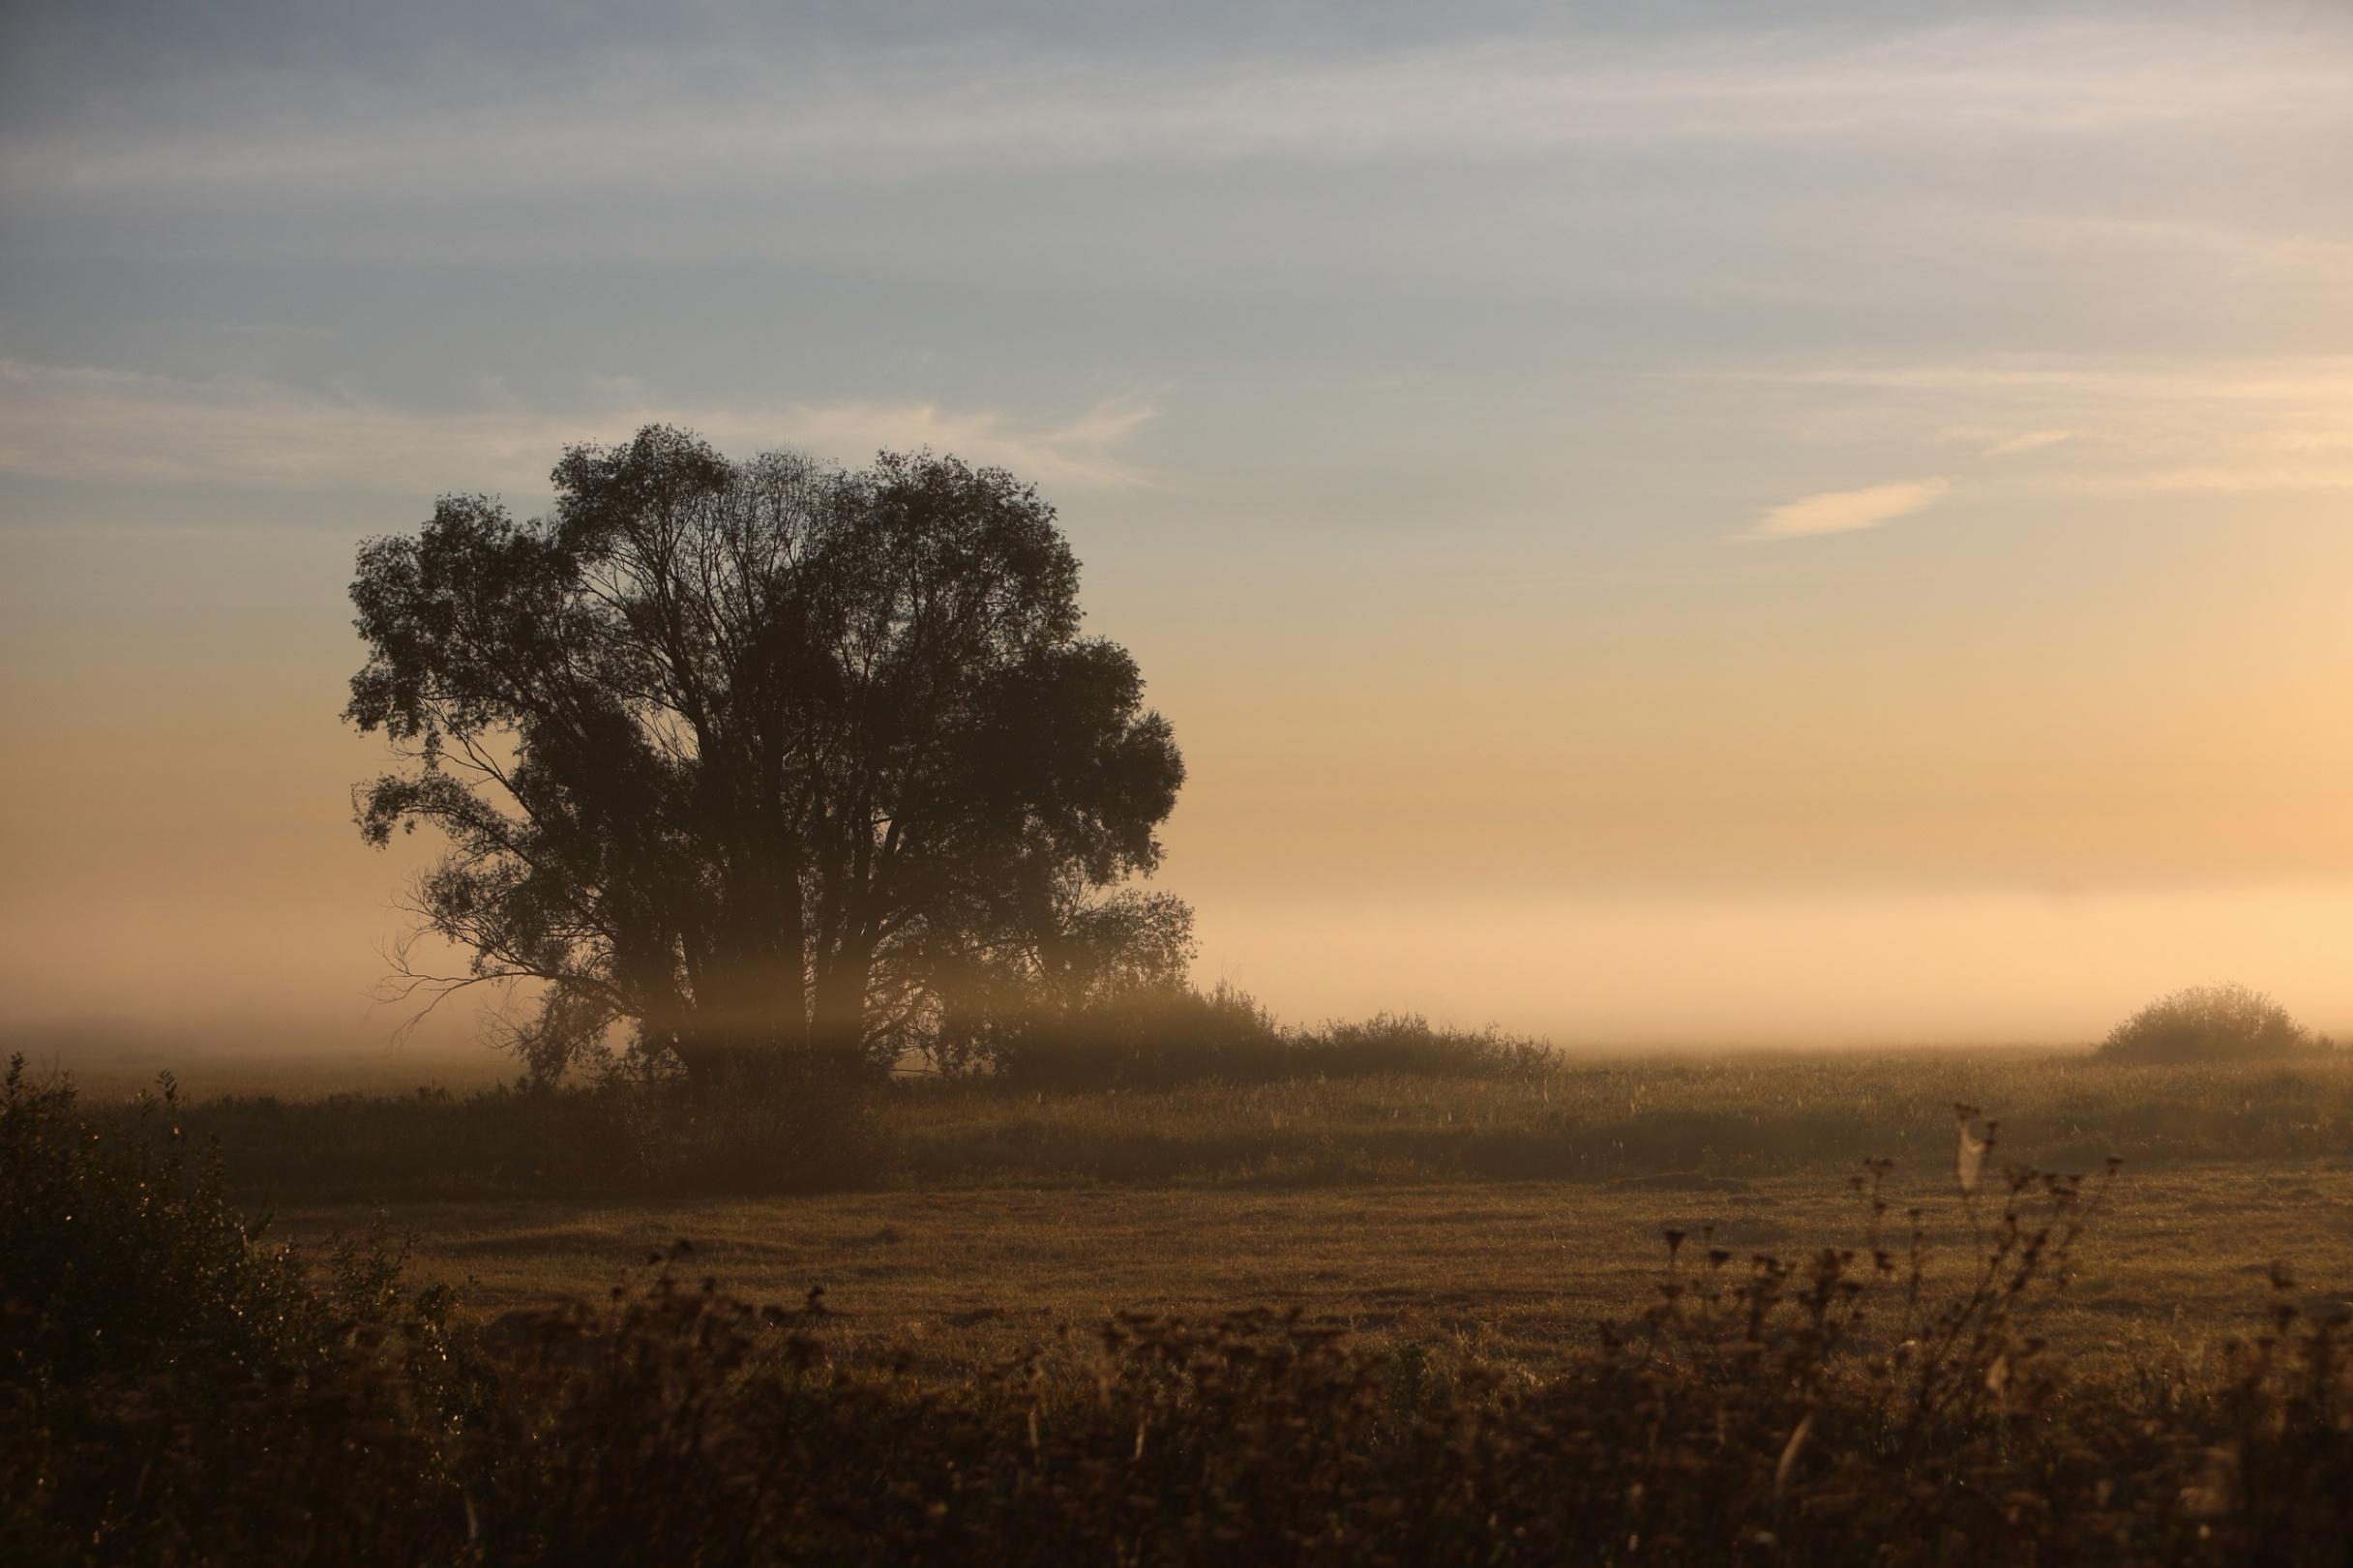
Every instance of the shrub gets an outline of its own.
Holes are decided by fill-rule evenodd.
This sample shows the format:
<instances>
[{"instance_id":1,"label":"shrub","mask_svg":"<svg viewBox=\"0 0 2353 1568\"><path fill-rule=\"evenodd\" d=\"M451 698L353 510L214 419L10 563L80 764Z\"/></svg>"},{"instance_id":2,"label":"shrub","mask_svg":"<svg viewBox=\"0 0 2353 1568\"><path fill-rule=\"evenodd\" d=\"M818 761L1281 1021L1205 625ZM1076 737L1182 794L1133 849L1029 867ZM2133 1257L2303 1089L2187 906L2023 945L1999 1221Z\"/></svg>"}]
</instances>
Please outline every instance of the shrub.
<instances>
[{"instance_id":1,"label":"shrub","mask_svg":"<svg viewBox=\"0 0 2353 1568\"><path fill-rule=\"evenodd\" d=\"M1555 1068L1560 1062L1552 1049L1541 1041L1506 1035L1492 1025L1477 1031L1432 1025L1424 1016L1383 1013L1362 1022L1332 1022L1297 1037L1299 1063L1310 1071L1331 1077L1397 1074L1439 1078L1530 1080Z\"/></svg>"},{"instance_id":2,"label":"shrub","mask_svg":"<svg viewBox=\"0 0 2353 1568\"><path fill-rule=\"evenodd\" d=\"M2275 1058L2305 1054L2316 1049L2312 1037L2268 995L2238 985L2187 988L2151 1003L2112 1030L2097 1053L2109 1061L2151 1064Z\"/></svg>"},{"instance_id":3,"label":"shrub","mask_svg":"<svg viewBox=\"0 0 2353 1568\"><path fill-rule=\"evenodd\" d=\"M1301 1079L1408 1075L1444 1078L1529 1078L1550 1067L1556 1058L1542 1043L1506 1036L1494 1028L1473 1031L1434 1026L1423 1016L1383 1014L1363 1022L1334 1022L1313 1029L1283 1028L1248 994L1222 983L1206 992L1186 989L1126 993L1057 1018L1033 1021L998 1047L994 1063L996 1080L1013 1089L1159 1089L1203 1082L1248 1084Z\"/></svg>"},{"instance_id":4,"label":"shrub","mask_svg":"<svg viewBox=\"0 0 2353 1568\"><path fill-rule=\"evenodd\" d=\"M314 1346L339 1307L313 1292L294 1255L263 1244L264 1226L247 1222L227 1205L218 1153L193 1154L180 1128L177 1089L169 1074L109 1136L82 1119L70 1082L34 1084L19 1054L12 1058L0 1096L0 1258L6 1259L5 1309L12 1351L0 1375L28 1387L74 1381L102 1366L121 1374L185 1373L210 1377L252 1375ZM349 1270L355 1279L369 1271L355 1253Z\"/></svg>"},{"instance_id":5,"label":"shrub","mask_svg":"<svg viewBox=\"0 0 2353 1568\"><path fill-rule=\"evenodd\" d=\"M1222 983L1207 992L1185 988L1134 991L1117 994L1067 1014L1031 1020L998 1045L992 1063L996 1080L1016 1089L1139 1088L1167 1086L1210 1079L1255 1080L1276 1074L1288 1043L1269 1014L1246 993Z\"/></svg>"},{"instance_id":6,"label":"shrub","mask_svg":"<svg viewBox=\"0 0 2353 1568\"><path fill-rule=\"evenodd\" d=\"M179 1126L177 1088L167 1074L130 1119L100 1128L81 1116L71 1082L33 1084L16 1055L0 1089L0 1556L22 1561L204 1561L227 1554L283 1560L405 1556L410 1531L385 1500L411 1495L435 1470L432 1428L465 1404L467 1383L445 1336L447 1290L402 1291L400 1254L378 1238L337 1241L319 1266L262 1240L263 1228L227 1204L216 1153L194 1153Z\"/></svg>"}]
</instances>

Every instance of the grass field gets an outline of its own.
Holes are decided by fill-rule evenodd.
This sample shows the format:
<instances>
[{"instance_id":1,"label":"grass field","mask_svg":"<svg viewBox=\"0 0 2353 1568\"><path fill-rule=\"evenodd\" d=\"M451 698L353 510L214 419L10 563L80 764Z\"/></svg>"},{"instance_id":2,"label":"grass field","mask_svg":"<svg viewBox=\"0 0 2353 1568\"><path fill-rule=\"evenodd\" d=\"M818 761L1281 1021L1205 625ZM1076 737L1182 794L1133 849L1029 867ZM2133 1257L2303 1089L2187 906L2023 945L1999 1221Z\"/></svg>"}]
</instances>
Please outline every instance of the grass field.
<instances>
[{"instance_id":1,"label":"grass field","mask_svg":"<svg viewBox=\"0 0 2353 1568\"><path fill-rule=\"evenodd\" d=\"M185 1560L225 1560L296 1529L331 1533L366 1561L603 1560L669 1561L735 1541L710 1560L1000 1560L1003 1541L1053 1538L1051 1560L1733 1560L1884 1561L1892 1539L1912 1561L2333 1561L2352 1422L2342 1374L2353 1288L2353 1069L2335 1056L2281 1067L2112 1069L2072 1056L2020 1054L1564 1063L1484 1079L1373 1072L1125 1092L916 1082L829 1102L828 1080L729 1096L649 1089L347 1092L313 1069L195 1103L95 1104L11 1080L0 1192L39 1405L0 1502L45 1541L194 1541ZM2001 1116L1993 1160L2093 1175L1955 1182L1955 1100ZM164 1358L145 1385L82 1375L99 1353ZM250 1240L256 1206L292 1251Z\"/></svg>"},{"instance_id":2,"label":"grass field","mask_svg":"<svg viewBox=\"0 0 2353 1568\"><path fill-rule=\"evenodd\" d=\"M254 1063L188 1077L242 1096L192 1109L190 1130L221 1136L239 1190L305 1239L379 1225L414 1238L413 1271L454 1285L469 1316L603 1294L678 1238L696 1244L691 1269L745 1295L795 1304L824 1286L825 1332L844 1347L918 1346L943 1368L1025 1352L1126 1308L1204 1315L1240 1305L1295 1306L1377 1339L1537 1364L1652 1299L1671 1225L1735 1251L1796 1257L1862 1241L1865 1214L1846 1181L1867 1158L1891 1159L1891 1230L1918 1205L1939 1268L1958 1272L1974 1239L1951 1179L1956 1100L2002 1118L1996 1159L2091 1172L2112 1152L2129 1162L2079 1253L2079 1278L2048 1307L2053 1339L2107 1364L2205 1355L2216 1336L2257 1321L2273 1261L2291 1263L2311 1306L2353 1303L2353 1066L2338 1058L2281 1067L2115 1069L2058 1052L1577 1061L1527 1081L1364 1077L1133 1092L1006 1093L977 1086L901 1084L882 1104L894 1163L863 1190L818 1196L642 1196L532 1166L535 1146L566 1136L544 1102L360 1094L318 1100L332 1082L314 1063L275 1081Z\"/></svg>"},{"instance_id":3,"label":"grass field","mask_svg":"<svg viewBox=\"0 0 2353 1568\"><path fill-rule=\"evenodd\" d=\"M2353 1063L2341 1055L2289 1065L2117 1068L2070 1051L1573 1058L1525 1079L1335 1076L1262 1083L1012 1093L981 1083L900 1082L880 1103L889 1165L827 1196L760 1195L755 1170L745 1190L652 1196L598 1179L602 1161L571 1151L587 1102L483 1093L509 1071L496 1055L195 1059L181 1071L190 1132L221 1139L234 1189L298 1238L380 1227L414 1239L413 1272L456 1286L472 1317L605 1293L674 1240L696 1244L694 1269L743 1294L795 1304L823 1285L827 1332L845 1347L920 1345L944 1367L1014 1354L1129 1308L1204 1315L1239 1305L1295 1306L1375 1338L1538 1363L1653 1297L1669 1226L1786 1259L1862 1241L1864 1209L1847 1182L1866 1159L1889 1159L1892 1229L1918 1205L1934 1254L1957 1271L1974 1239L1951 1179L1956 1101L2001 1119L1996 1160L2092 1172L2112 1153L2128 1164L2081 1250L2079 1279L2049 1307L2052 1337L2103 1362L2202 1354L2217 1335L2256 1321L2274 1260L2291 1263L2313 1305L2353 1300ZM131 1058L75 1074L93 1101L130 1096L153 1070Z\"/></svg>"},{"instance_id":4,"label":"grass field","mask_svg":"<svg viewBox=\"0 0 2353 1568\"><path fill-rule=\"evenodd\" d=\"M920 1347L938 1373L1080 1340L1117 1310L1142 1310L1206 1317L1237 1306L1296 1307L1376 1340L1538 1366L1589 1342L1597 1318L1629 1317L1654 1298L1670 1225L1737 1252L1795 1257L1863 1239L1862 1203L1839 1182L1780 1177L1741 1193L1615 1190L1599 1185L1514 1182L1259 1191L1113 1188L1051 1191L990 1189L591 1206L544 1201L299 1209L282 1218L285 1232L313 1239L380 1222L414 1237L413 1272L457 1286L466 1310L485 1316L570 1297L599 1298L679 1238L696 1246L683 1269L758 1299L795 1304L822 1285L825 1333L847 1354ZM2219 1165L2120 1178L2079 1248L2077 1277L2048 1303L2044 1333L2093 1365L2196 1362L2221 1334L2254 1330L2270 1304L2269 1264L2288 1260L2308 1307L2353 1309L2353 1167L2283 1171ZM1934 1278L1957 1283L1972 1246L1971 1228L1951 1187L1922 1173L1890 1184L1897 1231L1911 1204L1923 1207Z\"/></svg>"}]
</instances>

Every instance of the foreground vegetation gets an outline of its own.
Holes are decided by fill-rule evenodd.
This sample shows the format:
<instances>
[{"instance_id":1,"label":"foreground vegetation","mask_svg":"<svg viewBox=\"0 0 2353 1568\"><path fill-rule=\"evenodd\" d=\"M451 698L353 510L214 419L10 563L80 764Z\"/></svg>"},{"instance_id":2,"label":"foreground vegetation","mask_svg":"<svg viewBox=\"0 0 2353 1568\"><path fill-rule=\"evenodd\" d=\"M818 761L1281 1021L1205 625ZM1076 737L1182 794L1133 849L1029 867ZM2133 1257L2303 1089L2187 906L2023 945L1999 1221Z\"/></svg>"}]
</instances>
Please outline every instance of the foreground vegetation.
<instances>
[{"instance_id":1,"label":"foreground vegetation","mask_svg":"<svg viewBox=\"0 0 2353 1568\"><path fill-rule=\"evenodd\" d=\"M760 1310L693 1281L698 1255L673 1248L654 1284L612 1300L467 1326L441 1287L404 1287L394 1253L368 1243L306 1260L271 1247L227 1206L218 1171L193 1152L169 1100L108 1127L13 1076L0 1115L0 1222L8 1354L0 1372L0 1539L14 1560L460 1562L1066 1561L2336 1561L2351 1516L2339 1480L2353 1454L2342 1326L2309 1311L2283 1272L2262 1329L2195 1375L2153 1366L2127 1379L2086 1380L2041 1342L2040 1313L2072 1273L2081 1234L2106 1225L2104 1184L2017 1172L1971 1198L1972 1241L1944 1257L1869 1168L1857 1176L1852 1244L1795 1258L1679 1227L1659 1236L1648 1306L1541 1371L1350 1338L1335 1324L1244 1310L1195 1320L1116 1316L1066 1346L938 1377L917 1362L839 1354L837 1322L859 1308L849 1287Z\"/></svg>"}]
</instances>

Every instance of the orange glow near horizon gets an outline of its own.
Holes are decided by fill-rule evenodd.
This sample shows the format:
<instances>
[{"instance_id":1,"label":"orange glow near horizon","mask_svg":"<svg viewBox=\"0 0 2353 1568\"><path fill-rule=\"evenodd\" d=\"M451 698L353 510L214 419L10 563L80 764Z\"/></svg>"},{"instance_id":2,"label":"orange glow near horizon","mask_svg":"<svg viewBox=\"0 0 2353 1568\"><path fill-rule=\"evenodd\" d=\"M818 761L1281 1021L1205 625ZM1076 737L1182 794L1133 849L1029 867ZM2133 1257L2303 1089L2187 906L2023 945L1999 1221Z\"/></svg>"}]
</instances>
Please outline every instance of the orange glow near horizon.
<instances>
[{"instance_id":1,"label":"orange glow near horizon","mask_svg":"<svg viewBox=\"0 0 2353 1568\"><path fill-rule=\"evenodd\" d=\"M1948 576L1887 583L1853 617L1793 624L1752 605L1701 624L1532 617L1390 636L1380 620L1308 630L1279 620L1199 642L1148 619L1134 642L1192 765L1161 880L1200 908L1203 980L1233 979L1294 1021L1394 1009L1589 1044L1837 1044L2081 1040L2152 991L2226 977L2268 989L2320 1028L2353 1021L2341 934L2353 927L2353 729L2311 721L2353 704L2353 650L2325 612L2335 582L2353 579L2347 535L2317 521L2235 578L2208 560L2143 576L2139 597L1990 616L1971 636ZM352 651L336 645L337 550L304 544L309 595L295 623L153 624L115 637L113 657L18 663L8 678L15 744L4 782L9 836L0 1016L17 1032L76 1021L373 1049L390 1041L402 1015L369 1003L401 878L429 846L368 852L350 828L344 791L378 758L333 721ZM283 538L158 537L112 575L126 594L285 565ZM1096 547L1096 624L1113 636L1137 586ZM462 1005L417 1037L455 1045L471 1038ZM302 658L262 658L270 643L309 640Z\"/></svg>"}]
</instances>

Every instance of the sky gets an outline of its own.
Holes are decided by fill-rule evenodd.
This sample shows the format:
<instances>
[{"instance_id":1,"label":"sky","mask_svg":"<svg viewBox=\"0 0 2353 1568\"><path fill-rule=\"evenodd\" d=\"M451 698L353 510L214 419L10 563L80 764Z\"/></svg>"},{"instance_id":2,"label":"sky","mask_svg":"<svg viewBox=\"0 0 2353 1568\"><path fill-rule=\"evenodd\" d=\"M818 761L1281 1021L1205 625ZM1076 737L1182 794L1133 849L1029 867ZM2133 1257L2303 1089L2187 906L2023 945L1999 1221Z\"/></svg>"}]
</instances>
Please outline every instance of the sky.
<instances>
[{"instance_id":1,"label":"sky","mask_svg":"<svg viewBox=\"0 0 2353 1568\"><path fill-rule=\"evenodd\" d=\"M351 825L349 788L383 757L336 720L360 652L344 592L360 539L419 524L442 491L493 491L535 513L559 449L670 420L741 456L784 445L848 463L925 444L1036 480L1084 560L1089 628L1132 649L1190 764L1159 881L1199 909L1202 981L1232 980L1297 1021L1388 1009L1607 1046L2087 1040L2160 990L2237 979L2326 1028L2353 1016L2353 29L2345 6L1524 5L124 5L15 3L0 12L0 1031L127 1028L384 1051L405 1016L370 1000L413 847L372 852ZM471 1040L456 1015L429 1021L411 1044Z\"/></svg>"}]
</instances>

